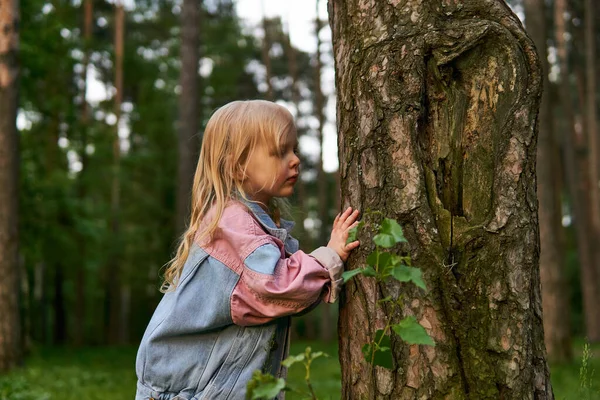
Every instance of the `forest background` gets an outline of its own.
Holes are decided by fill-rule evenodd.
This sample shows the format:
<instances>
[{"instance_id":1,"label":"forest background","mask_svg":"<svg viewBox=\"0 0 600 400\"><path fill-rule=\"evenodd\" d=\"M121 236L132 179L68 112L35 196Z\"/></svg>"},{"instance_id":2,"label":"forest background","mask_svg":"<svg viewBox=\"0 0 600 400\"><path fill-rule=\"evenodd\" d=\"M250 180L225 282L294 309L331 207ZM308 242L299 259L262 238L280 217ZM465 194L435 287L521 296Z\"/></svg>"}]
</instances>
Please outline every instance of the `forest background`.
<instances>
[{"instance_id":1,"label":"forest background","mask_svg":"<svg viewBox=\"0 0 600 400\"><path fill-rule=\"evenodd\" d=\"M299 17L291 12L275 15L267 4L244 8L228 0L203 0L199 14L193 11L198 2L170 0L141 0L123 3L98 0L28 0L20 3L17 125L19 144L18 190L3 190L0 201L18 203L18 261L11 267L17 276L16 298L21 318L14 328L20 343L13 353L2 355L4 369L19 366L0 379L0 398L93 398L110 393L112 398L131 398L135 385L133 363L138 342L159 299L160 269L169 259L185 221L187 197L205 122L217 107L235 99L265 98L285 105L297 119L303 170L292 202L297 236L306 251L326 242L333 217L340 210L331 38L324 2L306 2L305 7L315 10L302 35L291 29ZM535 42L547 76L540 114L540 134L553 161L550 173L538 174L539 214L549 213L548 219L540 218L542 295L544 303L544 325L553 383L558 398L567 398L581 382L579 371L584 341L592 342L591 366L600 367L595 358L600 340L600 315L595 305L600 303L600 203L591 188L598 186L598 103L600 12L590 12L584 0L514 1L509 3ZM300 352L306 344L328 351L334 357L322 362L323 379L315 384L324 396L339 397L339 366L335 357L337 306L324 306L294 321L294 349Z\"/></svg>"}]
</instances>

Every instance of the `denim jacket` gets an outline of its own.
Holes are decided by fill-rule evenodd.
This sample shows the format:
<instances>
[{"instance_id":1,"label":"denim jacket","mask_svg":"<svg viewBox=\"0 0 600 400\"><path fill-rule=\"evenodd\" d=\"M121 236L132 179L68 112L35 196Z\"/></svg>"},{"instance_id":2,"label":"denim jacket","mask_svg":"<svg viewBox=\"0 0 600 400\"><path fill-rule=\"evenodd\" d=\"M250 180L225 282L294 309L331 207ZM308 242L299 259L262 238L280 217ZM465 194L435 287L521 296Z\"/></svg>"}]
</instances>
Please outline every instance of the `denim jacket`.
<instances>
[{"instance_id":1,"label":"denim jacket","mask_svg":"<svg viewBox=\"0 0 600 400\"><path fill-rule=\"evenodd\" d=\"M165 294L155 311L141 341L136 360L137 387L136 400L160 400L245 399L246 385L256 369L278 376L286 375L281 362L288 354L290 317L322 301L335 302L342 281L343 263L335 251L323 246L308 254L298 249L298 241L289 234L294 222L282 220L280 229L263 209L254 203L232 200L226 206L212 242L195 240L184 266L176 289ZM210 221L214 210L207 213L203 221Z\"/></svg>"}]
</instances>

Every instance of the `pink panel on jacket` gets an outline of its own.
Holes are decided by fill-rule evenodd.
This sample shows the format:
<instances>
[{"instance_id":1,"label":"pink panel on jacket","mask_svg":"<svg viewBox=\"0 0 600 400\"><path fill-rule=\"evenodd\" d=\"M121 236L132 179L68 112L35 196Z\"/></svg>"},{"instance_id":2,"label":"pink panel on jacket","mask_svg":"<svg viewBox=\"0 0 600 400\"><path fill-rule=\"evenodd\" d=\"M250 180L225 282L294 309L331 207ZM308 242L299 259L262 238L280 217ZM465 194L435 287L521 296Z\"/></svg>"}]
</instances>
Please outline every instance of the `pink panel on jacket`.
<instances>
[{"instance_id":1,"label":"pink panel on jacket","mask_svg":"<svg viewBox=\"0 0 600 400\"><path fill-rule=\"evenodd\" d=\"M229 203L225 209L212 242L208 243L205 239L199 244L212 256L240 275L240 279L231 296L231 311L233 322L239 325L256 325L265 323L282 316L298 313L318 301L322 295L328 295L331 280L328 270L313 257L300 250L285 259L284 245L281 240L265 232L249 211L243 204L234 201ZM244 266L244 259L257 248L265 244L273 244L281 250L281 257L273 275L258 273ZM203 224L208 224L214 215L214 208L207 213Z\"/></svg>"},{"instance_id":2,"label":"pink panel on jacket","mask_svg":"<svg viewBox=\"0 0 600 400\"><path fill-rule=\"evenodd\" d=\"M328 272L316 259L302 251L298 251L290 257L280 259L273 275L261 274L248 268L244 269L240 280L234 289L231 300L231 308L233 323L240 325L254 325L263 324L276 318L297 313L307 308L319 300L324 293L329 293L325 289L331 281Z\"/></svg>"}]
</instances>

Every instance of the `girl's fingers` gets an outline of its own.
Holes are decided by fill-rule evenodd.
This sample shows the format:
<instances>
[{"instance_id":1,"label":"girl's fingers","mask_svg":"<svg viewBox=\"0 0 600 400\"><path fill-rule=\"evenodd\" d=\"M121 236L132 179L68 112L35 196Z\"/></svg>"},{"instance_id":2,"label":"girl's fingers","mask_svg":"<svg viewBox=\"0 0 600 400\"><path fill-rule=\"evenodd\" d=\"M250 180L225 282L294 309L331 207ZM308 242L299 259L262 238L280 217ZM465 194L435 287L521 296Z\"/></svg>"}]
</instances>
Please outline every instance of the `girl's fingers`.
<instances>
[{"instance_id":1,"label":"girl's fingers","mask_svg":"<svg viewBox=\"0 0 600 400\"><path fill-rule=\"evenodd\" d=\"M341 226L351 212L351 207L348 207L346 210L338 214L338 216L336 216L336 220L334 222L334 226L335 228L336 224Z\"/></svg>"},{"instance_id":2,"label":"girl's fingers","mask_svg":"<svg viewBox=\"0 0 600 400\"><path fill-rule=\"evenodd\" d=\"M355 223L356 219L358 218L359 212L358 210L353 210L355 211L351 213L345 221L343 221L342 227L343 229L347 229L352 226L350 225L354 223Z\"/></svg>"},{"instance_id":3,"label":"girl's fingers","mask_svg":"<svg viewBox=\"0 0 600 400\"><path fill-rule=\"evenodd\" d=\"M346 245L346 250L350 251L356 248L360 245L360 241L357 240L357 241L352 242Z\"/></svg>"}]
</instances>

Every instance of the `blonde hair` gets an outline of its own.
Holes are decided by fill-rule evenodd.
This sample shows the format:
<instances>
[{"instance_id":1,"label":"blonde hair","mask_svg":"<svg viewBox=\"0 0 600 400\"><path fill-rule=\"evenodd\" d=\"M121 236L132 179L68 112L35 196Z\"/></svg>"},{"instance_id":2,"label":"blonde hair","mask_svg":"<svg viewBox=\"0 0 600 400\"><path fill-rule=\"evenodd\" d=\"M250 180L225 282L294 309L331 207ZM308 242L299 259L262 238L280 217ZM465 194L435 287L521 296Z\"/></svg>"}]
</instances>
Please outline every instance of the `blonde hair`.
<instances>
[{"instance_id":1,"label":"blonde hair","mask_svg":"<svg viewBox=\"0 0 600 400\"><path fill-rule=\"evenodd\" d=\"M287 109L275 103L263 100L233 101L216 110L208 121L202 140L202 145L193 183L190 220L187 228L180 238L180 242L175 256L167 263L161 292L171 291L176 287L194 240L200 241L204 239L212 240L228 200L243 198L250 202L242 186L242 181L246 171L246 165L249 157L258 145L267 145L270 152L279 152L284 138L291 132L295 132L293 117ZM277 217L280 209L289 213L289 207L284 199L273 199L272 204L263 206L274 210ZM203 218L214 205L215 209L214 218L200 231Z\"/></svg>"}]
</instances>

